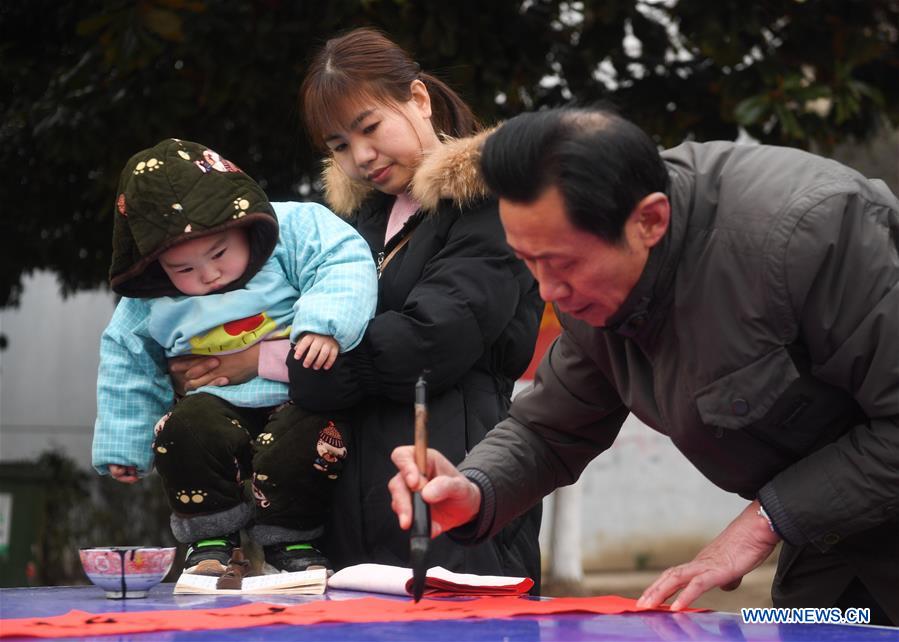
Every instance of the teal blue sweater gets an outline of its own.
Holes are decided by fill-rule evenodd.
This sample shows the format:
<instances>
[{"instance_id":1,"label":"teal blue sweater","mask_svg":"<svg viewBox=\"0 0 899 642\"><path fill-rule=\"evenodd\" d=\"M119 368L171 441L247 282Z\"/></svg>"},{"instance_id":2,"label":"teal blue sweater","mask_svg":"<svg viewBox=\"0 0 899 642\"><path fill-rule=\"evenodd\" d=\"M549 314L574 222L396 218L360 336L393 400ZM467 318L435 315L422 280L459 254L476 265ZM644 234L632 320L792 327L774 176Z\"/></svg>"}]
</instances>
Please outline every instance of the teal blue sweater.
<instances>
[{"instance_id":1,"label":"teal blue sweater","mask_svg":"<svg viewBox=\"0 0 899 642\"><path fill-rule=\"evenodd\" d=\"M96 420L93 443L93 465L100 473L108 473L108 464L135 466L143 474L152 466L153 426L174 404L174 393L167 371L167 358L191 354L214 355L240 351L263 339L289 336L293 340L306 331L335 337L342 352L357 346L375 310L377 291L376 271L368 244L348 225L329 210L314 203L273 203L280 227L280 238L270 258L242 289L216 294L145 299L122 297L101 339ZM245 383L222 387L206 386L195 391L211 393L241 407L269 407L288 401L288 384L257 377Z\"/></svg>"}]
</instances>

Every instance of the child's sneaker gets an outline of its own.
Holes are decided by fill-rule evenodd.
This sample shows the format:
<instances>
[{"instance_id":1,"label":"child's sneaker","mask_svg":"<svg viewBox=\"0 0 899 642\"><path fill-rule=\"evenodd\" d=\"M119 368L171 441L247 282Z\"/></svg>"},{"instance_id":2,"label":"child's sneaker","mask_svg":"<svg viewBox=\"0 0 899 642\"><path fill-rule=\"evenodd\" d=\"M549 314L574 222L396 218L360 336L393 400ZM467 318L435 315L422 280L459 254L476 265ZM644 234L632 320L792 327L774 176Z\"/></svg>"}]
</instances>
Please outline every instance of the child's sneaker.
<instances>
[{"instance_id":1,"label":"child's sneaker","mask_svg":"<svg viewBox=\"0 0 899 642\"><path fill-rule=\"evenodd\" d=\"M278 571L295 572L323 568L330 569L330 562L322 553L311 544L305 543L297 543L291 544L281 543L263 547L266 563Z\"/></svg>"},{"instance_id":2,"label":"child's sneaker","mask_svg":"<svg viewBox=\"0 0 899 642\"><path fill-rule=\"evenodd\" d=\"M215 538L208 538L194 542L189 545L185 561L185 573L212 576L220 576L227 570L233 549L240 546L239 533L232 534Z\"/></svg>"}]
</instances>

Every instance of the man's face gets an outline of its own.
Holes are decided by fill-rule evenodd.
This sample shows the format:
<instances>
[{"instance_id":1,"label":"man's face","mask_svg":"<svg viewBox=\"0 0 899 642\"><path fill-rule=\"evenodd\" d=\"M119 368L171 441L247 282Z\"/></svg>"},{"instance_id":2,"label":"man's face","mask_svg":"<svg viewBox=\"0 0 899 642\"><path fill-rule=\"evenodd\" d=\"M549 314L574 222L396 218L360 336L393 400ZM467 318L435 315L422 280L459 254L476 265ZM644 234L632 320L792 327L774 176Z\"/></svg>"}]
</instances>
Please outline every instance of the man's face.
<instances>
[{"instance_id":1,"label":"man's face","mask_svg":"<svg viewBox=\"0 0 899 642\"><path fill-rule=\"evenodd\" d=\"M561 311L600 328L617 311L639 279L647 260L650 247L641 236L638 218L633 214L627 221L621 243L611 244L588 232L575 228L568 219L562 197L556 186L549 186L534 203L524 204L500 199L500 218L505 229L507 241L518 257L523 260L539 283L540 295L547 302L555 303Z\"/></svg>"}]
</instances>

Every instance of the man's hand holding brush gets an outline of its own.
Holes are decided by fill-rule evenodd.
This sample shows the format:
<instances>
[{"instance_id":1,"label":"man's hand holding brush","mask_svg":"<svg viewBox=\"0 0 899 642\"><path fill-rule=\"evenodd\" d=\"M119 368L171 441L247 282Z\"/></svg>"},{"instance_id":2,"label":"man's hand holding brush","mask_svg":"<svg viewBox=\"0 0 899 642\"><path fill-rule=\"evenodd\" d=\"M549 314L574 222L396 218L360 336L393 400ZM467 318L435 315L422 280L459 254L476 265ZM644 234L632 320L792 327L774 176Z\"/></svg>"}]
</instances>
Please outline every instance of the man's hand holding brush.
<instances>
[{"instance_id":1,"label":"man's hand holding brush","mask_svg":"<svg viewBox=\"0 0 899 642\"><path fill-rule=\"evenodd\" d=\"M420 490L422 497L430 506L432 526L431 537L435 537L446 531L471 521L477 515L481 505L481 493L479 487L460 473L450 461L434 449L427 449L427 467L423 476L416 465L413 445L394 448L391 458L399 471L390 481L388 485L392 498L391 507L398 517L400 527L406 531L410 528L412 520L412 492ZM427 477L427 483L422 485Z\"/></svg>"}]
</instances>

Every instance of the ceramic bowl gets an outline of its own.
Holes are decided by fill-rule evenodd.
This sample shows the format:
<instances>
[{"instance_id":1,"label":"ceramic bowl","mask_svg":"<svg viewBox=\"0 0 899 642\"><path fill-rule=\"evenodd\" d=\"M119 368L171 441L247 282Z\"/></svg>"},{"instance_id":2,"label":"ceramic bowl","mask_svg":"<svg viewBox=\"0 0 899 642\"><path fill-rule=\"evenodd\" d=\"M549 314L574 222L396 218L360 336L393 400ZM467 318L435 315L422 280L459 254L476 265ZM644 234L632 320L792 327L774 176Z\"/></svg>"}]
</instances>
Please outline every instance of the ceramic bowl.
<instances>
[{"instance_id":1,"label":"ceramic bowl","mask_svg":"<svg viewBox=\"0 0 899 642\"><path fill-rule=\"evenodd\" d=\"M105 591L106 597L116 599L146 597L148 590L163 580L170 569L175 557L176 548L133 546L105 547L79 549L79 554L84 571L90 580Z\"/></svg>"}]
</instances>

